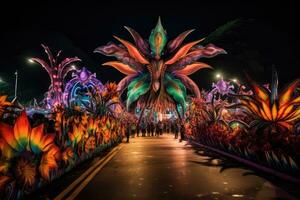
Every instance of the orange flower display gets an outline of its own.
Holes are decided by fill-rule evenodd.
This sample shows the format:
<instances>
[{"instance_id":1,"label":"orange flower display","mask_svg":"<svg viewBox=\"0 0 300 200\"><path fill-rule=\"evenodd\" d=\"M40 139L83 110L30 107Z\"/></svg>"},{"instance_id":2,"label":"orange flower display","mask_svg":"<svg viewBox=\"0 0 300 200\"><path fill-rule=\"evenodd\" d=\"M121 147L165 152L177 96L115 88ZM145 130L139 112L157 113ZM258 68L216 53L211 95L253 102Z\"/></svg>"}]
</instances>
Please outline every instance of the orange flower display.
<instances>
[{"instance_id":1,"label":"orange flower display","mask_svg":"<svg viewBox=\"0 0 300 200\"><path fill-rule=\"evenodd\" d=\"M48 179L49 175L49 170L44 169L53 169L57 167L56 159L58 160L60 153L58 147L54 143L55 136L52 134L44 134L44 126L43 124L33 128L31 128L30 124L25 111L17 118L13 127L10 126L1 122L0 125L0 149L2 153L2 156L9 160L19 155L23 152L27 151L31 152L36 155L42 154L42 160L49 160L52 162L41 162L39 169L41 174L43 178ZM30 181L26 181L27 184L31 183ZM52 154L54 156L52 159Z\"/></svg>"},{"instance_id":2,"label":"orange flower display","mask_svg":"<svg viewBox=\"0 0 300 200\"><path fill-rule=\"evenodd\" d=\"M23 158L21 158L17 163L15 169L15 173L19 180L25 185L29 186L33 186L36 181L36 166L32 163L30 161L26 160Z\"/></svg>"},{"instance_id":3,"label":"orange flower display","mask_svg":"<svg viewBox=\"0 0 300 200\"><path fill-rule=\"evenodd\" d=\"M67 163L69 159L73 158L74 154L73 149L70 147L68 147L62 154L62 158L65 163Z\"/></svg>"},{"instance_id":4,"label":"orange flower display","mask_svg":"<svg viewBox=\"0 0 300 200\"><path fill-rule=\"evenodd\" d=\"M78 125L80 126L73 125L73 131L68 133L69 137L70 140L73 146L73 147L77 145L82 139L84 134L84 127L82 125Z\"/></svg>"},{"instance_id":5,"label":"orange flower display","mask_svg":"<svg viewBox=\"0 0 300 200\"><path fill-rule=\"evenodd\" d=\"M296 97L293 97L293 94L300 82L299 79L293 82L287 87L278 95L277 90L277 85L278 81L276 72L273 76L272 90L270 91L262 86L260 86L251 80L251 85L253 93L253 96L245 95L241 95L237 97L240 99L240 106L244 107L247 111L255 117L258 123L266 123L286 128L291 129L295 121L300 118L300 107L299 109L300 101L300 96Z\"/></svg>"}]
</instances>

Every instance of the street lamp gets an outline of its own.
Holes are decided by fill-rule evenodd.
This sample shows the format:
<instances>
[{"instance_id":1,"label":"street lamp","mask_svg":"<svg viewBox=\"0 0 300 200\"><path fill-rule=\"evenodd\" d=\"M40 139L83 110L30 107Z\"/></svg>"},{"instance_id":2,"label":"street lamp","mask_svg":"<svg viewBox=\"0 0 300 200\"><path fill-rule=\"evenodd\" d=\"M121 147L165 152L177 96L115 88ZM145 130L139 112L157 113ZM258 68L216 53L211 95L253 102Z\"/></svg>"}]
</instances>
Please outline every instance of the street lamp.
<instances>
[{"instance_id":1,"label":"street lamp","mask_svg":"<svg viewBox=\"0 0 300 200\"><path fill-rule=\"evenodd\" d=\"M231 80L234 82L237 83L239 81L235 78Z\"/></svg>"},{"instance_id":2,"label":"street lamp","mask_svg":"<svg viewBox=\"0 0 300 200\"><path fill-rule=\"evenodd\" d=\"M222 78L222 74L218 73L217 75L216 73L216 77L217 79Z\"/></svg>"},{"instance_id":3,"label":"street lamp","mask_svg":"<svg viewBox=\"0 0 300 200\"><path fill-rule=\"evenodd\" d=\"M32 59L28 59L29 64L30 63L34 63L34 61Z\"/></svg>"}]
</instances>

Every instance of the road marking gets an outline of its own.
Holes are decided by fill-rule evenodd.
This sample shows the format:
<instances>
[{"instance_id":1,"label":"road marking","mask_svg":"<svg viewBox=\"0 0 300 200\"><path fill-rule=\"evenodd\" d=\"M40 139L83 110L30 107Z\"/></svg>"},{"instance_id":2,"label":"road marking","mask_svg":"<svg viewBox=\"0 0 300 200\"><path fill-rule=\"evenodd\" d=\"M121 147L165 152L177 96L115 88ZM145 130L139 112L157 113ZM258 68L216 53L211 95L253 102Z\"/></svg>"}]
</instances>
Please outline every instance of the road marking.
<instances>
[{"instance_id":1,"label":"road marking","mask_svg":"<svg viewBox=\"0 0 300 200\"><path fill-rule=\"evenodd\" d=\"M65 199L67 200L71 200L75 199L78 195L87 185L94 177L96 175L97 175L100 170L115 156L118 152L119 151L116 151L113 153L103 162L87 177L74 191L70 196ZM121 148L122 147L118 148L121 149Z\"/></svg>"},{"instance_id":2,"label":"road marking","mask_svg":"<svg viewBox=\"0 0 300 200\"><path fill-rule=\"evenodd\" d=\"M78 178L70 185L65 189L58 195L53 199L56 200L61 200L69 193L81 182L87 177L91 174L92 170L93 171L104 161L111 155L117 151L121 149L122 145L121 143L120 145L119 145L111 150L109 153L98 161L87 170Z\"/></svg>"}]
</instances>

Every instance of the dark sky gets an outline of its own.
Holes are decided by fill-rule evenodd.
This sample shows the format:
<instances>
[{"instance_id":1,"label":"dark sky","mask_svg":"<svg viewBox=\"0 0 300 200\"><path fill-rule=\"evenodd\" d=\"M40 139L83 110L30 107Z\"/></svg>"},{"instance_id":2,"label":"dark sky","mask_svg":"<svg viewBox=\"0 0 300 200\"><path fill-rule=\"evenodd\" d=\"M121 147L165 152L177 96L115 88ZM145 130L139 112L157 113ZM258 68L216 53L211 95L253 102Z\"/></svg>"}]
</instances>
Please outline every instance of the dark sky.
<instances>
[{"instance_id":1,"label":"dark sky","mask_svg":"<svg viewBox=\"0 0 300 200\"><path fill-rule=\"evenodd\" d=\"M127 3L115 1L110 1L103 3L88 3L84 1L76 2L62 3L51 1L41 4L11 2L10 5L3 6L1 14L0 61L0 76L7 82L7 86L0 86L1 90L13 87L13 73L17 68L20 75L20 98L26 100L40 96L47 90L50 82L46 72L38 65L30 65L26 59L31 56L46 58L40 43L46 44L55 51L63 49L63 56L78 56L83 60L79 65L84 66L96 73L98 78L104 83L109 80L118 81L124 76L113 68L102 67L101 63L111 59L92 52L95 48L110 41L115 41L111 35L115 34L125 39L131 40L130 36L122 26L126 25L132 27L144 37L148 39L151 30L156 24L159 15L162 19L162 23L168 34L168 38L174 38L178 34L188 29L195 28L196 30L185 41L189 41L206 36L220 26L231 20L242 18L242 23L214 42L215 45L222 47L228 51L228 55L219 56L205 61L215 67L215 71L203 70L191 76L201 87L207 88L211 83L216 72L222 71L227 78L237 77L242 80L244 70L256 80L264 83L270 81L270 73L272 66L276 67L279 73L280 84L284 85L293 79L300 77L298 53L299 42L298 31L299 7L286 1L266 3L260 3L253 1L246 3L239 3L235 1L204 3L197 4L186 1L180 3L161 3L150 1L144 1L147 3Z\"/></svg>"}]
</instances>

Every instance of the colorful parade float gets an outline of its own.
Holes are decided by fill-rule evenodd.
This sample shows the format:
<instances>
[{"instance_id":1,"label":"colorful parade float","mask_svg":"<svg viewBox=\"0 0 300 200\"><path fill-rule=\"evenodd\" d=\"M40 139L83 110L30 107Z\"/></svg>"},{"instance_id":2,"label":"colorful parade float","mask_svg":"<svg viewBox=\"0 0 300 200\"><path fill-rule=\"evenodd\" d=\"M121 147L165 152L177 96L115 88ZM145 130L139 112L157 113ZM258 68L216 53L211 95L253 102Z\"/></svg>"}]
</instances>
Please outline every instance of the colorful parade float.
<instances>
[{"instance_id":1,"label":"colorful parade float","mask_svg":"<svg viewBox=\"0 0 300 200\"><path fill-rule=\"evenodd\" d=\"M247 76L246 83L241 83L236 80L227 80L220 75L209 91L201 91L195 82L188 76L202 69L213 69L210 65L198 61L202 58L212 58L218 55L227 53L225 50L212 44L203 45L204 38L192 42L184 43L185 38L194 30L185 31L172 40L168 40L166 32L159 19L148 40L144 39L133 28L125 27L133 38L134 44L128 41L115 36L120 45L112 42L96 48L94 52L107 56L114 57L117 61L110 61L103 64L114 68L126 75L118 84L111 82L104 84L91 72L86 68L78 69L72 64L81 60L77 57L60 59L61 50L55 57L47 46L42 45L48 57L48 61L32 57L30 61L40 64L48 73L51 83L42 103L32 107L22 109L7 100L6 96L0 96L0 184L1 198L18 199L49 183L72 169L77 165L121 141L125 133L126 123L136 123L138 127L143 118L147 118L155 123L162 120L176 121L184 127L185 139L192 143L236 160L244 164L294 183L299 184L300 144L300 96L297 92L300 82L299 78L282 90L278 91L278 75L274 68L269 88L259 84ZM122 101L120 97L127 90L126 99Z\"/></svg>"}]
</instances>

